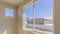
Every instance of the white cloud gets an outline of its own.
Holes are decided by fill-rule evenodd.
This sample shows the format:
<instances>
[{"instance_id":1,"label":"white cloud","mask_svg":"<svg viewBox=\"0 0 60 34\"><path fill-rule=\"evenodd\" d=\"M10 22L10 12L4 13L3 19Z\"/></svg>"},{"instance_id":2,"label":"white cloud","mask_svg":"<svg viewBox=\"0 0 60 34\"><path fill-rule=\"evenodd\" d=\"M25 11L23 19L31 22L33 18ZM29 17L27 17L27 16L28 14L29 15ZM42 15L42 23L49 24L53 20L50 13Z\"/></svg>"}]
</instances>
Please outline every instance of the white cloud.
<instances>
[{"instance_id":1,"label":"white cloud","mask_svg":"<svg viewBox=\"0 0 60 34\"><path fill-rule=\"evenodd\" d=\"M53 20L53 16L48 16L50 17L43 17L46 19Z\"/></svg>"}]
</instances>

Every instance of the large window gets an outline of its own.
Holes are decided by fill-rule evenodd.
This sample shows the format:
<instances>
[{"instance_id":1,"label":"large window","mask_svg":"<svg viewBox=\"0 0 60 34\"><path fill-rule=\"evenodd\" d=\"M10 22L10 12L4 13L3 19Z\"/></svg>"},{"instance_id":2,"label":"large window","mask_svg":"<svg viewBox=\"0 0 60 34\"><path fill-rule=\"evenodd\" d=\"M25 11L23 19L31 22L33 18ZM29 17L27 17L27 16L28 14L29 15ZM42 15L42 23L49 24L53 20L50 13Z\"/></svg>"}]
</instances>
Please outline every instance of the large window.
<instances>
[{"instance_id":1,"label":"large window","mask_svg":"<svg viewBox=\"0 0 60 34\"><path fill-rule=\"evenodd\" d=\"M23 15L23 21L22 19L23 23L23 29L27 31L31 31L33 33L38 34L36 33L43 34L53 34L53 0L36 0L38 1L34 2L28 6L24 8L24 13L22 14L26 16L24 17ZM24 18L25 18L25 19L24 20Z\"/></svg>"}]
</instances>

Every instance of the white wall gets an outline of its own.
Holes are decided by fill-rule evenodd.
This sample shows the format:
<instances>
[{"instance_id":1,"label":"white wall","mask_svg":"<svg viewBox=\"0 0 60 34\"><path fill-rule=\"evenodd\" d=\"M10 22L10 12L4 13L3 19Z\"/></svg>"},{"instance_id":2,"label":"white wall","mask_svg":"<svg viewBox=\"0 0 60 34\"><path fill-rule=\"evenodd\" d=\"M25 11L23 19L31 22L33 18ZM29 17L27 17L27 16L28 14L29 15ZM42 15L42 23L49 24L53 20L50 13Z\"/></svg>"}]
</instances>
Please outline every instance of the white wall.
<instances>
[{"instance_id":1,"label":"white wall","mask_svg":"<svg viewBox=\"0 0 60 34\"><path fill-rule=\"evenodd\" d=\"M0 34L17 34L17 29L16 25L17 27L16 22L17 24L16 15L17 17L16 11L17 11L15 7L11 5L3 3L0 2ZM5 14L5 8L9 8L14 9L14 17L13 18L11 17L6 17Z\"/></svg>"},{"instance_id":2,"label":"white wall","mask_svg":"<svg viewBox=\"0 0 60 34\"><path fill-rule=\"evenodd\" d=\"M54 26L55 30L55 34L60 34L60 0L55 0L54 3L55 1L54 6L54 22L55 28Z\"/></svg>"}]
</instances>

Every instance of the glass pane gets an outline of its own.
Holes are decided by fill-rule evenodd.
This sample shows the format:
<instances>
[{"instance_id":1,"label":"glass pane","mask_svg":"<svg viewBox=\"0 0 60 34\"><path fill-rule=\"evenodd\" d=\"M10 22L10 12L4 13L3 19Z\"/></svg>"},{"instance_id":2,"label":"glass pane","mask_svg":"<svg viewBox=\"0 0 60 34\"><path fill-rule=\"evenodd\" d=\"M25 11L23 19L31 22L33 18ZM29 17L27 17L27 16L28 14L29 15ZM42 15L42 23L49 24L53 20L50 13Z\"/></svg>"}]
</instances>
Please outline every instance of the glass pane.
<instances>
[{"instance_id":1,"label":"glass pane","mask_svg":"<svg viewBox=\"0 0 60 34\"><path fill-rule=\"evenodd\" d=\"M30 5L24 8L23 16L24 14L23 19L25 20L23 24L25 25L22 27L26 27L23 29L27 30L28 28L28 31L33 30L33 25L34 27L33 23L33 19L32 21L33 17L33 12L32 14L33 8L33 4L30 4Z\"/></svg>"},{"instance_id":2,"label":"glass pane","mask_svg":"<svg viewBox=\"0 0 60 34\"><path fill-rule=\"evenodd\" d=\"M22 21L24 26L23 26L26 31L30 31L31 33L38 34L53 34L53 0L37 0L34 4L30 4L30 5L24 8L23 17L23 21Z\"/></svg>"},{"instance_id":3,"label":"glass pane","mask_svg":"<svg viewBox=\"0 0 60 34\"><path fill-rule=\"evenodd\" d=\"M12 9L6 8L5 11L5 16L14 16L14 10Z\"/></svg>"},{"instance_id":4,"label":"glass pane","mask_svg":"<svg viewBox=\"0 0 60 34\"><path fill-rule=\"evenodd\" d=\"M44 34L53 34L53 0L38 0L38 1L34 3L35 11L35 27L36 31L40 32Z\"/></svg>"}]
</instances>

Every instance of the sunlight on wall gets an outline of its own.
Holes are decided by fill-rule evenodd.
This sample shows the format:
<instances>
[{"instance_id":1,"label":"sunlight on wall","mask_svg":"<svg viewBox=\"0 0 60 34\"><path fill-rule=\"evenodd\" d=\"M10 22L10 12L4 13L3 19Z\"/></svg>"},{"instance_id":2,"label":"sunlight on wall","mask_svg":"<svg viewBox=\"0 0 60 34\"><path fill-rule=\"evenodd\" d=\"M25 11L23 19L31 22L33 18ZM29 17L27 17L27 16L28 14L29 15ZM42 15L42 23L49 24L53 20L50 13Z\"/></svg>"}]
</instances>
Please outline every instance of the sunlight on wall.
<instances>
[{"instance_id":1,"label":"sunlight on wall","mask_svg":"<svg viewBox=\"0 0 60 34\"><path fill-rule=\"evenodd\" d=\"M7 33L6 29L3 33L3 34L7 34Z\"/></svg>"}]
</instances>

